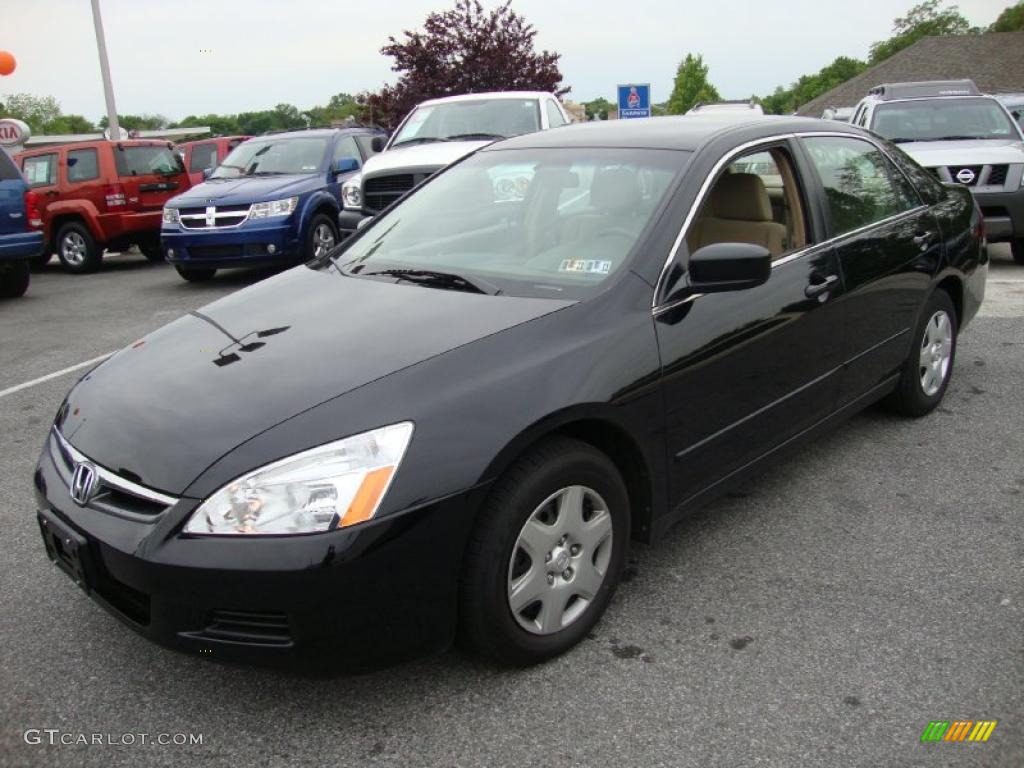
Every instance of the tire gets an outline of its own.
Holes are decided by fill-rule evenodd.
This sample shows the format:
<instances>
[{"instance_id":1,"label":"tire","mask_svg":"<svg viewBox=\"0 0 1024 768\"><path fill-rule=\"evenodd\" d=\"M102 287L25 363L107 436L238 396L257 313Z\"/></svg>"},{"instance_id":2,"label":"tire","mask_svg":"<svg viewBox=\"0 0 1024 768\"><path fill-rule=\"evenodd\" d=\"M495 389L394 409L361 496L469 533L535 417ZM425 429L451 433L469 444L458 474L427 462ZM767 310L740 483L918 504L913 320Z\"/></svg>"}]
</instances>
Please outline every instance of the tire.
<instances>
[{"instance_id":1,"label":"tire","mask_svg":"<svg viewBox=\"0 0 1024 768\"><path fill-rule=\"evenodd\" d=\"M63 225L58 232L56 240L56 249L58 257L68 271L78 274L93 272L100 267L102 260L102 249L95 241L83 222L73 221Z\"/></svg>"},{"instance_id":2,"label":"tire","mask_svg":"<svg viewBox=\"0 0 1024 768\"><path fill-rule=\"evenodd\" d=\"M149 260L155 262L164 262L165 258L164 253L159 240L147 242L139 243L138 247L141 253Z\"/></svg>"},{"instance_id":3,"label":"tire","mask_svg":"<svg viewBox=\"0 0 1024 768\"><path fill-rule=\"evenodd\" d=\"M32 258L29 262L32 269L41 269L48 265L52 258L53 254L48 245L46 250L38 256Z\"/></svg>"},{"instance_id":4,"label":"tire","mask_svg":"<svg viewBox=\"0 0 1024 768\"><path fill-rule=\"evenodd\" d=\"M321 213L313 216L306 233L304 248L304 256L307 261L321 258L336 247L340 241L337 226L330 217Z\"/></svg>"},{"instance_id":5,"label":"tire","mask_svg":"<svg viewBox=\"0 0 1024 768\"><path fill-rule=\"evenodd\" d=\"M621 575L629 549L630 513L627 493L619 472L609 458L589 444L562 436L545 441L524 455L500 478L483 504L467 546L460 586L460 640L473 652L504 665L523 666L535 664L567 651L587 635L607 608ZM572 508L584 511L577 519L568 513ZM533 593L541 595L535 602L528 599ZM577 589L592 595L587 601Z\"/></svg>"},{"instance_id":6,"label":"tire","mask_svg":"<svg viewBox=\"0 0 1024 768\"><path fill-rule=\"evenodd\" d=\"M1020 238L1011 241L1010 245L1011 247L1011 253L1014 261L1019 265L1024 266L1024 238Z\"/></svg>"},{"instance_id":7,"label":"tire","mask_svg":"<svg viewBox=\"0 0 1024 768\"><path fill-rule=\"evenodd\" d=\"M218 269L212 268L190 267L179 265L174 266L180 276L187 281L192 282L203 282L208 281L213 278Z\"/></svg>"},{"instance_id":8,"label":"tire","mask_svg":"<svg viewBox=\"0 0 1024 768\"><path fill-rule=\"evenodd\" d=\"M901 414L911 417L922 417L939 405L946 391L954 367L958 329L956 312L951 297L942 289L934 292L926 304L915 330L913 345L896 390L893 394L891 402Z\"/></svg>"},{"instance_id":9,"label":"tire","mask_svg":"<svg viewBox=\"0 0 1024 768\"><path fill-rule=\"evenodd\" d=\"M5 265L0 265L0 298L16 298L24 295L29 285L30 279L30 261L13 261Z\"/></svg>"}]
</instances>

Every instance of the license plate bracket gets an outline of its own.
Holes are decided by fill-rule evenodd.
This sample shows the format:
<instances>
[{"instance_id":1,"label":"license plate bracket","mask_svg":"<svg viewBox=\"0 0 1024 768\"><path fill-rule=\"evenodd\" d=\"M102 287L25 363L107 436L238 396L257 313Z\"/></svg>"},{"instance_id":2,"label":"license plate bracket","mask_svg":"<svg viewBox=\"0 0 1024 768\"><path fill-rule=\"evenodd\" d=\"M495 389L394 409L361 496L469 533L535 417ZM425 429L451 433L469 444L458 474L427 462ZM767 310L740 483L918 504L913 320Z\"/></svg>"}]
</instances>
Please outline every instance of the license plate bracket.
<instances>
[{"instance_id":1,"label":"license plate bracket","mask_svg":"<svg viewBox=\"0 0 1024 768\"><path fill-rule=\"evenodd\" d=\"M73 530L47 511L38 511L37 518L48 557L87 593L91 591L95 582L88 540Z\"/></svg>"}]
</instances>

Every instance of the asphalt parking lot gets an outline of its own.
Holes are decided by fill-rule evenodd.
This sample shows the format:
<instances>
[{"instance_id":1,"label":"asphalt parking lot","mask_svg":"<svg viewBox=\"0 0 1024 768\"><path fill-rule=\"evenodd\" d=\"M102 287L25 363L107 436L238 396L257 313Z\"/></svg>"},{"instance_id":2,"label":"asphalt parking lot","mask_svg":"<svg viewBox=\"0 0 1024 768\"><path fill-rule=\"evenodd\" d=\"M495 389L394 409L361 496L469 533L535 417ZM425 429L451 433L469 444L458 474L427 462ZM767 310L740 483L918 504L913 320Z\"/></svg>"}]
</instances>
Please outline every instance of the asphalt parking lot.
<instances>
[{"instance_id":1,"label":"asphalt parking lot","mask_svg":"<svg viewBox=\"0 0 1024 768\"><path fill-rule=\"evenodd\" d=\"M255 281L260 275L223 273L206 285L186 284L170 269L132 254L114 257L98 275L68 276L55 263L35 275L26 298L0 303L0 765L80 766L226 764L248 765L541 766L1021 766L1024 758L1024 268L1011 264L1006 246L996 246L984 311L962 335L952 385L938 413L910 422L873 408L765 475L679 525L656 547L635 546L627 576L607 614L588 641L561 659L523 672L494 669L454 652L366 675L311 679L275 671L229 666L164 650L144 641L96 606L46 560L34 516L31 473L54 412L77 374L71 372L19 389L24 384L113 351L177 316ZM25 744L27 729L53 729L72 734L202 734L202 745L58 746ZM931 720L998 720L988 743L920 743L920 735Z\"/></svg>"}]
</instances>

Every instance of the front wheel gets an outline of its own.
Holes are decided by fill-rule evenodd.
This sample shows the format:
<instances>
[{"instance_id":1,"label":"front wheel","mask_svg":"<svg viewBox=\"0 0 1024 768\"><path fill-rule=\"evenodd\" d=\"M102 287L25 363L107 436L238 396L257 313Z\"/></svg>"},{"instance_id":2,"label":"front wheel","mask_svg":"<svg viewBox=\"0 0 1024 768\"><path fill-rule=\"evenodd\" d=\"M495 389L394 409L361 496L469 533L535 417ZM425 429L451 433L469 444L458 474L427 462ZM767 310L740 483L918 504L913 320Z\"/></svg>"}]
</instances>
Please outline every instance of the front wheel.
<instances>
[{"instance_id":1,"label":"front wheel","mask_svg":"<svg viewBox=\"0 0 1024 768\"><path fill-rule=\"evenodd\" d=\"M522 666L538 663L568 650L586 636L600 618L611 599L625 563L630 535L630 513L627 493L615 465L605 455L587 443L560 437L544 442L519 459L497 483L484 504L467 548L460 589L460 617L463 641L475 652L503 664Z\"/></svg>"},{"instance_id":2,"label":"front wheel","mask_svg":"<svg viewBox=\"0 0 1024 768\"><path fill-rule=\"evenodd\" d=\"M207 268L191 267L179 265L175 265L176 270L183 279L190 282L204 282L213 278L217 271L215 268Z\"/></svg>"},{"instance_id":3,"label":"front wheel","mask_svg":"<svg viewBox=\"0 0 1024 768\"><path fill-rule=\"evenodd\" d=\"M313 217L307 232L305 247L305 256L307 260L319 259L335 248L339 240L337 228L331 218L324 214L318 214Z\"/></svg>"},{"instance_id":4,"label":"front wheel","mask_svg":"<svg viewBox=\"0 0 1024 768\"><path fill-rule=\"evenodd\" d=\"M156 262L161 262L165 261L164 253L159 241L146 241L138 244L139 251L149 260Z\"/></svg>"},{"instance_id":5,"label":"front wheel","mask_svg":"<svg viewBox=\"0 0 1024 768\"><path fill-rule=\"evenodd\" d=\"M28 288L30 280L30 261L15 261L5 265L0 262L0 298L16 298L22 296Z\"/></svg>"},{"instance_id":6,"label":"front wheel","mask_svg":"<svg viewBox=\"0 0 1024 768\"><path fill-rule=\"evenodd\" d=\"M1010 244L1012 256L1015 262L1020 265L1024 265L1024 238L1014 239Z\"/></svg>"},{"instance_id":7,"label":"front wheel","mask_svg":"<svg viewBox=\"0 0 1024 768\"><path fill-rule=\"evenodd\" d=\"M953 371L958 329L956 312L951 297L944 290L936 290L929 299L917 327L910 355L904 366L898 386L892 397L892 402L898 411L905 415L915 417L926 415L939 405L945 393Z\"/></svg>"}]
</instances>

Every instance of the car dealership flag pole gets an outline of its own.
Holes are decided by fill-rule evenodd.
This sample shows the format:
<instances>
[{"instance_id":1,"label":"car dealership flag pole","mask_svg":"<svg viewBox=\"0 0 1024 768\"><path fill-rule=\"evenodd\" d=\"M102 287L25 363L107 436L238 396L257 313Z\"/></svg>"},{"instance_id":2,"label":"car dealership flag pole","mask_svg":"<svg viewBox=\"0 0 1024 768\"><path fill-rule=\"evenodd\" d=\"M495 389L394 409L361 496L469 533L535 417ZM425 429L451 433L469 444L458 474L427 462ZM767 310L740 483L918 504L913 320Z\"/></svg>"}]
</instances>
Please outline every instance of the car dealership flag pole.
<instances>
[{"instance_id":1,"label":"car dealership flag pole","mask_svg":"<svg viewBox=\"0 0 1024 768\"><path fill-rule=\"evenodd\" d=\"M106 105L108 121L108 135L115 140L120 137L120 130L117 117L104 33L99 5L99 0L91 0L93 17Z\"/></svg>"}]
</instances>

